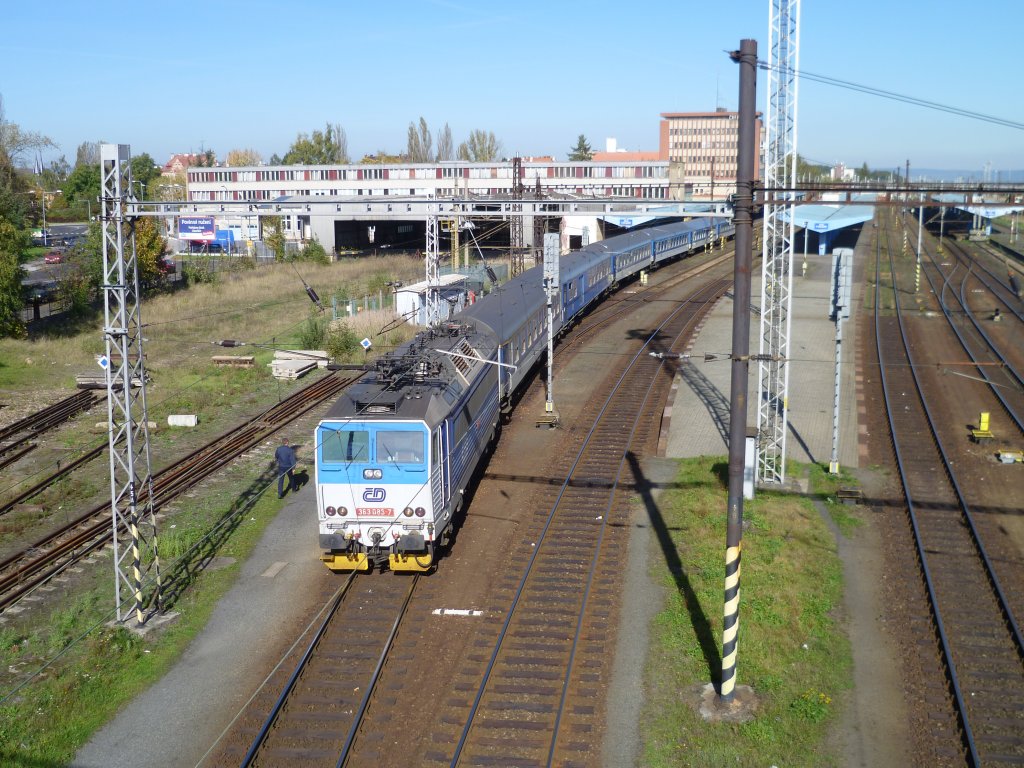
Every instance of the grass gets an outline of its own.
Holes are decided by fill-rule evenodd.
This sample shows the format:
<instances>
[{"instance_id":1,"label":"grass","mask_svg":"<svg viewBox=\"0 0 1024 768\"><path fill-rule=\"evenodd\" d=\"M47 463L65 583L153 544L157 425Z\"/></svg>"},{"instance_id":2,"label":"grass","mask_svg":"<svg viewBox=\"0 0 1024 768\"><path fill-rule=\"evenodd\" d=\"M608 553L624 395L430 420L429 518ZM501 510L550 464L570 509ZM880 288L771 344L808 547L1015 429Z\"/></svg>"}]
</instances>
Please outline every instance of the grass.
<instances>
[{"instance_id":1,"label":"grass","mask_svg":"<svg viewBox=\"0 0 1024 768\"><path fill-rule=\"evenodd\" d=\"M144 297L141 311L147 367L155 386L176 389L191 385L190 377L211 375L210 356L227 352L211 343L224 339L239 340L257 346L239 349L242 354L256 354L258 364L268 362L273 352L265 347L296 347L312 306L304 290L303 280L315 289L329 308L331 295L377 296L386 281L412 282L422 277L423 261L407 257L390 256L378 258L340 261L325 266L304 262L299 266L276 264L251 270L222 273L215 283L195 285L187 290ZM76 373L98 373L96 358L105 350L100 316L88 323L56 325L25 340L4 339L0 347L0 388L45 390L73 387ZM386 321L378 313L362 312L350 321L359 338L369 337L376 347L394 344L394 338L381 338Z\"/></svg>"},{"instance_id":2,"label":"grass","mask_svg":"<svg viewBox=\"0 0 1024 768\"><path fill-rule=\"evenodd\" d=\"M161 560L177 621L143 639L107 623L113 620L110 555L77 576L74 589L53 609L33 609L29 617L0 629L0 765L66 766L83 743L133 697L160 678L204 626L218 600L232 586L242 563L279 507L277 498L265 498L257 492L274 481L262 458L241 459L172 510L160 522ZM285 264L221 275L217 282L143 299L142 313L146 354L148 419L163 425L170 413L197 413L201 427L186 432L159 427L151 432L153 467L156 471L203 441L234 426L302 384L274 381L267 367L275 347L296 347L311 306L301 281L313 286L329 307L331 295L375 296L387 280L416 281L422 274L422 260L391 256L321 265L307 264ZM4 340L0 347L0 382L6 402L31 410L70 394L76 373L97 371L95 357L104 351L100 317L55 327L24 340ZM62 481L58 490L33 500L37 505L4 520L0 534L7 545L26 533L43 506L51 517L86 507L86 497L107 494L102 463ZM364 311L344 322L358 338L370 337L374 353L384 352L412 335L409 325L387 331L393 313ZM105 405L54 433L47 451L64 458L104 440L91 426L105 419ZM239 339L251 345L234 351L256 357L255 369L218 368L209 357L227 352L209 343L221 339ZM213 556L237 558L236 564L213 571L201 568ZM174 559L189 566L174 572Z\"/></svg>"},{"instance_id":3,"label":"grass","mask_svg":"<svg viewBox=\"0 0 1024 768\"><path fill-rule=\"evenodd\" d=\"M199 502L191 498L186 511L161 535L161 554L172 603L170 609L180 614L178 620L142 639L121 627L110 626L112 595L109 582L110 563L108 554L94 584L29 629L0 629L0 663L7 672L0 685L0 765L56 766L69 764L78 748L125 704L167 672L194 637L203 629L217 602L233 584L244 561L281 505L273 495L259 492L272 484L272 473L264 473L240 495L231 490L237 482ZM200 570L193 564L214 554L235 559L235 563L218 570ZM50 664L28 684L12 694L17 682L46 663Z\"/></svg>"},{"instance_id":4,"label":"grass","mask_svg":"<svg viewBox=\"0 0 1024 768\"><path fill-rule=\"evenodd\" d=\"M681 564L677 573L663 575L669 598L655 623L647 680L643 764L652 768L683 766L837 766L839 758L827 751L827 731L837 715L836 701L852 686L852 656L844 631L832 617L842 597L841 566L831 534L809 499L763 491L744 505L744 521L737 684L752 686L760 704L754 719L744 724L705 723L695 708L699 687L720 677L727 492L723 480L725 458L704 457L681 462L674 490L667 491L660 505Z\"/></svg>"}]
</instances>

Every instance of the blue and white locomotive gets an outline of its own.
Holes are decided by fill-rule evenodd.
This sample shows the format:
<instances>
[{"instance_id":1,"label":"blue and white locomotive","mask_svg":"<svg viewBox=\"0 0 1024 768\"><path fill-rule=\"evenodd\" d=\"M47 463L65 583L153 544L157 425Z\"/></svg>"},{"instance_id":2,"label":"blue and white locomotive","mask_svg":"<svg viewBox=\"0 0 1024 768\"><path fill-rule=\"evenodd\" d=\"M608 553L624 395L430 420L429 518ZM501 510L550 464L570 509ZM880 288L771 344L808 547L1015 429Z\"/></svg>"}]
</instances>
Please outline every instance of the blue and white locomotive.
<instances>
[{"instance_id":1,"label":"blue and white locomotive","mask_svg":"<svg viewBox=\"0 0 1024 768\"><path fill-rule=\"evenodd\" d=\"M366 570L385 565L396 571L426 571L436 562L438 548L446 544L474 471L499 432L501 411L509 408L514 393L546 352L546 303L540 266L522 273L458 315L454 321L420 332L413 340L375 362L373 370L345 392L318 425L316 435L316 477L321 559L332 571ZM555 332L559 332L620 282L662 262L704 248L709 241L733 234L732 220L702 218L646 229L603 240L560 258L560 294L553 308Z\"/></svg>"}]
</instances>

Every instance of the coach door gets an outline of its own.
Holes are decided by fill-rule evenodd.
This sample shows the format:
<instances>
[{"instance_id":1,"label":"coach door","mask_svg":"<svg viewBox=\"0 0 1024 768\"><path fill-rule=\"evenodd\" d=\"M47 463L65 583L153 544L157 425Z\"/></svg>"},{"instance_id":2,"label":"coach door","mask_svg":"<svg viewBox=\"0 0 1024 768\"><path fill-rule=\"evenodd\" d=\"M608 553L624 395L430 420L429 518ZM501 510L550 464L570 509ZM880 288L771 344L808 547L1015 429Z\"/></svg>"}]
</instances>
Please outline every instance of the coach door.
<instances>
[{"instance_id":1,"label":"coach door","mask_svg":"<svg viewBox=\"0 0 1024 768\"><path fill-rule=\"evenodd\" d=\"M439 447L439 454L438 463L441 493L442 503L446 507L451 496L450 483L450 420L444 420L438 428L437 436Z\"/></svg>"}]
</instances>

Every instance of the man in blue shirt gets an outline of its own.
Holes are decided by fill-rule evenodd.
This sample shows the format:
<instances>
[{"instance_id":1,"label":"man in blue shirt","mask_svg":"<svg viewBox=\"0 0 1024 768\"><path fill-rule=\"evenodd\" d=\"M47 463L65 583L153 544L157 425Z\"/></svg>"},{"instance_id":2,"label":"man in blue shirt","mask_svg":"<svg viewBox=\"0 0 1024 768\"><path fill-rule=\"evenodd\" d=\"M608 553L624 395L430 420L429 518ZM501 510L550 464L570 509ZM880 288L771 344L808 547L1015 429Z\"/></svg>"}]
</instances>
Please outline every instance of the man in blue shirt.
<instances>
[{"instance_id":1,"label":"man in blue shirt","mask_svg":"<svg viewBox=\"0 0 1024 768\"><path fill-rule=\"evenodd\" d=\"M289 444L287 437L282 436L282 442L275 452L275 459L279 473L278 486L278 494L279 498L283 498L284 494L284 482L286 476L288 479L288 488L291 490L296 490L294 484L293 471L297 463L297 458L294 450Z\"/></svg>"}]
</instances>

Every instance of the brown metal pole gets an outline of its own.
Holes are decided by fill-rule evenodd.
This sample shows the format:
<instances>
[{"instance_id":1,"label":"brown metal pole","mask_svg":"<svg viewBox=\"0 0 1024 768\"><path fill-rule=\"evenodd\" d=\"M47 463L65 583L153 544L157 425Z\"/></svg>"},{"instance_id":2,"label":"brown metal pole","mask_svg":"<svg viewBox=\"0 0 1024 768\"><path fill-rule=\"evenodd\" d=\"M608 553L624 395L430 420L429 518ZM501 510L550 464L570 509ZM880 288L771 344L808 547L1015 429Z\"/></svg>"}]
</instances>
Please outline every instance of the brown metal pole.
<instances>
[{"instance_id":1,"label":"brown metal pole","mask_svg":"<svg viewBox=\"0 0 1024 768\"><path fill-rule=\"evenodd\" d=\"M739 51L731 53L731 58L740 64L739 91L739 128L737 190L734 205L735 242L734 293L730 414L728 507L722 662L720 696L722 703L731 703L734 695L736 673L742 530L743 487L747 425L752 246L753 234L752 217L754 173L756 153L755 117L757 45L755 40L743 39Z\"/></svg>"}]
</instances>

